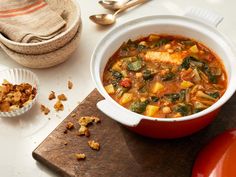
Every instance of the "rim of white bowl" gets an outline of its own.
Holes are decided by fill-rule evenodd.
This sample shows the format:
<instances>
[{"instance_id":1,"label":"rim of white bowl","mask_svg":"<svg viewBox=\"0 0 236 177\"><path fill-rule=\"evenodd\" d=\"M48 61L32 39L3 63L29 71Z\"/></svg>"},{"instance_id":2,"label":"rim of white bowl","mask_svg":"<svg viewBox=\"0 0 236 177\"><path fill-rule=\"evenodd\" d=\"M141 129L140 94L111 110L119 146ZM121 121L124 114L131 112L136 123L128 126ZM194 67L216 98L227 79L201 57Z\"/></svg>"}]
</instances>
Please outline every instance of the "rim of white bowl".
<instances>
[{"instance_id":1,"label":"rim of white bowl","mask_svg":"<svg viewBox=\"0 0 236 177\"><path fill-rule=\"evenodd\" d=\"M97 44L91 58L90 66L90 70L92 78L98 90L103 96L106 99L110 101L113 105L113 106L117 106L121 108L120 109L124 110L124 109L128 110L131 118L135 116L135 117L140 119L140 121L143 119L147 120L167 122L173 122L190 120L198 118L205 116L221 107L223 105L230 99L235 92L236 90L236 83L235 86L232 82L233 78L232 76L236 76L236 70L232 70L231 73L231 77L230 81L228 75L228 83L226 91L224 94L218 101L208 108L198 113L193 114L188 116L185 116L177 118L156 118L143 115L133 112L122 106L115 101L110 96L105 90L102 83L100 75L100 73L96 73L95 69L96 67L94 63L95 63L96 55L99 51L99 49L103 43L107 40L114 34L119 33L119 31L128 27L132 25L137 25L137 24L142 22L143 23L147 22L149 20L153 20L161 18L170 18L175 20L179 20L186 21L190 23L193 23L198 25L213 32L223 39L224 41L231 50L231 57L235 57L235 50L233 50L233 44L225 35L221 33L214 27L206 24L198 20L188 17L184 16L172 15L151 15L153 16L148 16L128 21L116 27L115 27L104 36ZM232 65L236 66L236 60L230 60ZM95 74L99 75L99 79L98 81Z\"/></svg>"}]
</instances>

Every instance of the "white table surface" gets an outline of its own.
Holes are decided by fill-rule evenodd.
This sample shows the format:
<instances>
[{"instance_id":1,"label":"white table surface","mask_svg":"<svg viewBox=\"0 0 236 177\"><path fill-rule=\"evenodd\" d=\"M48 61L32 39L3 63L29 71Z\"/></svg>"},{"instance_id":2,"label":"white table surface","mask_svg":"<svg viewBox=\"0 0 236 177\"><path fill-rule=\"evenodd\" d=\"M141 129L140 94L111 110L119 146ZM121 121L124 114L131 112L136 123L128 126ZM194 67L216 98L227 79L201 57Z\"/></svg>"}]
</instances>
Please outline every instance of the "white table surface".
<instances>
[{"instance_id":1,"label":"white table surface","mask_svg":"<svg viewBox=\"0 0 236 177\"><path fill-rule=\"evenodd\" d=\"M47 177L56 176L54 173L35 161L32 157L31 153L62 120L93 90L94 86L90 76L89 65L91 56L96 44L111 28L105 28L99 27L89 21L89 15L96 13L107 12L97 4L97 0L77 0L81 7L83 26L82 35L79 47L70 59L64 63L55 67L47 69L30 69L38 75L40 82L40 94L38 102L29 112L22 116L11 119L4 118L0 118L0 177L13 177L17 176L24 177ZM181 15L188 6L196 6L211 9L225 17L224 21L218 27L220 31L226 34L236 43L236 33L235 29L236 23L236 13L235 9L236 5L236 0L193 0L189 1L183 0L152 0L144 5L128 11L119 17L116 26L128 20L150 15L159 14L177 14ZM64 93L68 96L68 100L65 104L65 111L58 113L53 112L53 102L49 102L47 98L51 89L58 93ZM0 64L5 65L11 68L24 68L12 60L0 49ZM47 116L43 115L38 108L40 103L47 105L52 109L51 113ZM67 90L67 81L72 79L74 86L72 90Z\"/></svg>"}]
</instances>

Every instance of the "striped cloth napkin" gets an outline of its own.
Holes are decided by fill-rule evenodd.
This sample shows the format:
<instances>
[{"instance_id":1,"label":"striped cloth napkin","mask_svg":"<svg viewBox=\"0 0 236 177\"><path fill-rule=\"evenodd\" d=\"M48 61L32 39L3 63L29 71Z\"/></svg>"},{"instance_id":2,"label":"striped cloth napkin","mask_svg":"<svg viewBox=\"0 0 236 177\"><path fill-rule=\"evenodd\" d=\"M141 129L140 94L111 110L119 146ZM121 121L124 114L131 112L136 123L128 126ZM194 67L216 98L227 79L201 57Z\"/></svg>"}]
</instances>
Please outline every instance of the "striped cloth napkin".
<instances>
[{"instance_id":1,"label":"striped cloth napkin","mask_svg":"<svg viewBox=\"0 0 236 177\"><path fill-rule=\"evenodd\" d=\"M0 0L0 33L9 39L13 41L24 43L34 43L43 41L48 40L54 37L60 33L65 29L66 23L62 17L51 9L45 0Z\"/></svg>"}]
</instances>

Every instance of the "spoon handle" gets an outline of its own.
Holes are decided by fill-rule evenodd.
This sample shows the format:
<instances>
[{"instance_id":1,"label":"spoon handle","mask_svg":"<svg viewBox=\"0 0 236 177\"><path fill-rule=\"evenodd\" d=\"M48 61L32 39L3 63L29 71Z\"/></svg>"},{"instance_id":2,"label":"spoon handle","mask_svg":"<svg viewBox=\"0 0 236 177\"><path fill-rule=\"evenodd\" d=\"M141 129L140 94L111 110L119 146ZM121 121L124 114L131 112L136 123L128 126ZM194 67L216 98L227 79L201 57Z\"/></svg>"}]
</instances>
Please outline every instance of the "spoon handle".
<instances>
[{"instance_id":1,"label":"spoon handle","mask_svg":"<svg viewBox=\"0 0 236 177\"><path fill-rule=\"evenodd\" d=\"M150 0L135 0L137 1L132 1L128 2L125 6L121 8L114 13L114 16L121 12L122 12L129 8L137 5L148 1Z\"/></svg>"}]
</instances>

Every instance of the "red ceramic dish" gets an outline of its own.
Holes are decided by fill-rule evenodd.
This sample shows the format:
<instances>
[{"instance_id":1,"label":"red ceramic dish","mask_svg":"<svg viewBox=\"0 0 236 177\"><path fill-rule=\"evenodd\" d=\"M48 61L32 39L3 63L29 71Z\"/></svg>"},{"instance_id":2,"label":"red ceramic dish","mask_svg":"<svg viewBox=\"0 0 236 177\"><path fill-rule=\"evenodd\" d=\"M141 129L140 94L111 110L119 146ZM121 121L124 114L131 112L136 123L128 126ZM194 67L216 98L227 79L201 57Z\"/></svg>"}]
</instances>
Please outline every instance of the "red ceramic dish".
<instances>
[{"instance_id":1,"label":"red ceramic dish","mask_svg":"<svg viewBox=\"0 0 236 177\"><path fill-rule=\"evenodd\" d=\"M90 68L93 79L97 89L105 99L97 103L97 107L104 113L113 119L139 134L155 138L177 138L193 134L211 123L216 116L220 108L234 93L236 89L235 81L236 73L236 58L232 43L222 34L216 29L216 27L222 19L217 15L197 9L198 10L193 10L185 16L179 16L161 15L146 17L128 22L111 30L97 45L92 56ZM121 45L121 44L129 39L134 40L152 34L158 34L177 35L197 40L199 42L205 45L212 51L217 54L224 64L228 80L226 92L218 101L208 108L198 113L187 116L176 118L155 118L135 113L123 107L110 97L104 88L102 81L104 70L107 62L112 55Z\"/></svg>"},{"instance_id":2,"label":"red ceramic dish","mask_svg":"<svg viewBox=\"0 0 236 177\"><path fill-rule=\"evenodd\" d=\"M199 154L195 162L192 173L192 177L235 177L236 175L236 170L235 166L236 160L236 129L225 132L217 137L204 148Z\"/></svg>"}]
</instances>

